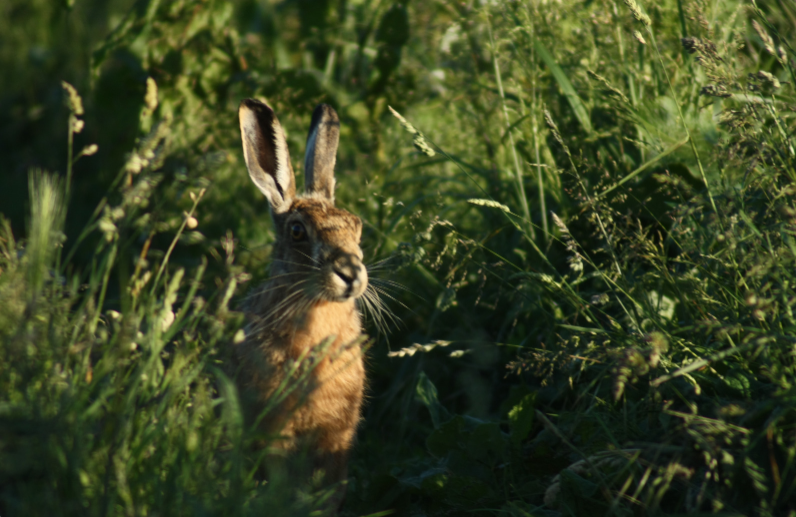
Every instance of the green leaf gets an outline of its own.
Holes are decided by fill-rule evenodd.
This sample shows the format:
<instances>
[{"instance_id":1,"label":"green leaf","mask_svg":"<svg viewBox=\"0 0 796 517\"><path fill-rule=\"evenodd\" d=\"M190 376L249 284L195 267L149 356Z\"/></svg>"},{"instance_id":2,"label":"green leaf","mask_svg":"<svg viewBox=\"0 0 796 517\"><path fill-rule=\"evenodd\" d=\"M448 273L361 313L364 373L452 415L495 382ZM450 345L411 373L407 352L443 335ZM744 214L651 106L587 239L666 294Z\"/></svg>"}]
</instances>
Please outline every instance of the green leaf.
<instances>
[{"instance_id":1,"label":"green leaf","mask_svg":"<svg viewBox=\"0 0 796 517\"><path fill-rule=\"evenodd\" d=\"M446 409L439 402L436 388L424 372L420 372L417 384L416 391L417 396L420 400L429 410L434 428L438 429L442 421L448 419L449 415Z\"/></svg>"},{"instance_id":2,"label":"green leaf","mask_svg":"<svg viewBox=\"0 0 796 517\"><path fill-rule=\"evenodd\" d=\"M441 458L447 456L450 451L463 448L465 440L465 421L459 414L443 424L429 435L426 441L426 445L430 453L436 457Z\"/></svg>"},{"instance_id":3,"label":"green leaf","mask_svg":"<svg viewBox=\"0 0 796 517\"><path fill-rule=\"evenodd\" d=\"M560 481L560 492L557 499L561 505L562 513L566 515L600 515L604 513L604 505L601 501L597 501L591 498L598 492L599 485L581 476L569 469L564 469L559 473Z\"/></svg>"},{"instance_id":4,"label":"green leaf","mask_svg":"<svg viewBox=\"0 0 796 517\"><path fill-rule=\"evenodd\" d=\"M443 491L442 489L439 495L447 504L464 509L470 510L480 501L494 496L492 489L486 484L477 479L465 476L452 476L446 480Z\"/></svg>"},{"instance_id":5,"label":"green leaf","mask_svg":"<svg viewBox=\"0 0 796 517\"><path fill-rule=\"evenodd\" d=\"M535 414L536 402L536 393L534 392L523 397L509 412L510 431L511 441L514 446L519 446L522 441L527 437L532 428Z\"/></svg>"},{"instance_id":6,"label":"green leaf","mask_svg":"<svg viewBox=\"0 0 796 517\"><path fill-rule=\"evenodd\" d=\"M497 462L502 460L506 449L507 438L501 431L497 423L484 423L477 426L469 436L467 442L467 452L470 457L480 462L493 465Z\"/></svg>"},{"instance_id":7,"label":"green leaf","mask_svg":"<svg viewBox=\"0 0 796 517\"><path fill-rule=\"evenodd\" d=\"M744 469L752 485L760 497L768 492L766 471L754 462L748 455L744 460Z\"/></svg>"},{"instance_id":8,"label":"green leaf","mask_svg":"<svg viewBox=\"0 0 796 517\"><path fill-rule=\"evenodd\" d=\"M220 390L223 403L222 417L230 427L231 434L237 439L242 432L244 423L243 420L243 414L240 403L237 388L234 382L220 369L212 366L210 369L213 373L218 383Z\"/></svg>"},{"instance_id":9,"label":"green leaf","mask_svg":"<svg viewBox=\"0 0 796 517\"><path fill-rule=\"evenodd\" d=\"M747 398L751 396L751 383L745 372L735 370L731 370L725 374L724 380L728 386L734 390L743 397Z\"/></svg>"}]
</instances>

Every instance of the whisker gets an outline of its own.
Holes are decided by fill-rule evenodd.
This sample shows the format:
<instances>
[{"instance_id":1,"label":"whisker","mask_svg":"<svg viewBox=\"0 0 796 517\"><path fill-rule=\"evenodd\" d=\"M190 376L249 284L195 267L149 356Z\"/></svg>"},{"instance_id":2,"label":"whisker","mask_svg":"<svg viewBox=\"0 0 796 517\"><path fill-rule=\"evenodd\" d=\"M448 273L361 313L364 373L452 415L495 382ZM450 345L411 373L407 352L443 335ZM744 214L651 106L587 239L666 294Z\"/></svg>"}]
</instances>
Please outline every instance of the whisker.
<instances>
[{"instance_id":1,"label":"whisker","mask_svg":"<svg viewBox=\"0 0 796 517\"><path fill-rule=\"evenodd\" d=\"M311 299L304 297L294 304L290 306L282 313L277 321L277 325L281 324L284 321L297 319L300 316L307 313L311 306Z\"/></svg>"},{"instance_id":2,"label":"whisker","mask_svg":"<svg viewBox=\"0 0 796 517\"><path fill-rule=\"evenodd\" d=\"M273 316L277 314L277 312L282 311L286 307L301 299L305 294L301 289L290 293L278 303L274 306L269 308L269 311L265 314L258 317L259 321L267 324Z\"/></svg>"},{"instance_id":3,"label":"whisker","mask_svg":"<svg viewBox=\"0 0 796 517\"><path fill-rule=\"evenodd\" d=\"M313 258L298 250L294 250L303 255L313 262L310 264L292 261L291 260L274 258L271 263L277 262L289 265L292 265L306 268L314 270L320 270L320 267L318 267L317 262Z\"/></svg>"},{"instance_id":4,"label":"whisker","mask_svg":"<svg viewBox=\"0 0 796 517\"><path fill-rule=\"evenodd\" d=\"M379 308L395 322L397 323L399 320L394 314L387 306L379 296L380 290L375 286L370 286L370 294L375 303ZM404 304L396 300L399 304L408 309ZM385 293L381 293L394 300L391 296Z\"/></svg>"},{"instance_id":5,"label":"whisker","mask_svg":"<svg viewBox=\"0 0 796 517\"><path fill-rule=\"evenodd\" d=\"M380 298L376 287L369 285L362 297L364 305L369 311L379 331L386 335L389 326L386 319L389 319L391 323L397 327L401 327L401 322L385 304Z\"/></svg>"},{"instance_id":6,"label":"whisker","mask_svg":"<svg viewBox=\"0 0 796 517\"><path fill-rule=\"evenodd\" d=\"M382 295L399 304L406 309L409 309L409 307L386 291L374 285L371 287L378 293Z\"/></svg>"},{"instance_id":7,"label":"whisker","mask_svg":"<svg viewBox=\"0 0 796 517\"><path fill-rule=\"evenodd\" d=\"M381 313L381 309L376 307L370 297L372 295L366 291L366 292L361 298L364 307L372 318L377 331L380 335L386 335L386 324Z\"/></svg>"},{"instance_id":8,"label":"whisker","mask_svg":"<svg viewBox=\"0 0 796 517\"><path fill-rule=\"evenodd\" d=\"M378 278L370 278L369 281L384 288L393 288L398 289L404 291L411 292L408 287L404 286L404 285L394 281L386 279Z\"/></svg>"},{"instance_id":9,"label":"whisker","mask_svg":"<svg viewBox=\"0 0 796 517\"><path fill-rule=\"evenodd\" d=\"M254 298L259 297L263 295L278 289L292 290L294 288L303 284L307 283L310 279L303 279L288 285L281 284L270 286L266 285L265 287L254 292L248 295L244 298L244 302L250 301Z\"/></svg>"},{"instance_id":10,"label":"whisker","mask_svg":"<svg viewBox=\"0 0 796 517\"><path fill-rule=\"evenodd\" d=\"M293 250L295 251L308 259L314 264L318 267L320 265L318 260L317 260L313 257L297 249Z\"/></svg>"},{"instance_id":11,"label":"whisker","mask_svg":"<svg viewBox=\"0 0 796 517\"><path fill-rule=\"evenodd\" d=\"M381 319L381 315L378 308L374 302L371 293L367 292L363 293L362 300L371 316L377 324Z\"/></svg>"},{"instance_id":12,"label":"whisker","mask_svg":"<svg viewBox=\"0 0 796 517\"><path fill-rule=\"evenodd\" d=\"M277 277L272 278L265 284L259 286L251 293L246 297L249 297L263 293L272 291L276 289L289 287L287 286L291 285L296 285L298 282L291 284L286 284L281 282L271 285L272 283L270 280L275 280L280 278L283 276L292 276L292 274L288 275L281 275Z\"/></svg>"},{"instance_id":13,"label":"whisker","mask_svg":"<svg viewBox=\"0 0 796 517\"><path fill-rule=\"evenodd\" d=\"M374 273L380 273L388 270L388 269L387 265L382 266L378 266L374 267L369 265L365 267L367 268L366 269L369 274Z\"/></svg>"},{"instance_id":14,"label":"whisker","mask_svg":"<svg viewBox=\"0 0 796 517\"><path fill-rule=\"evenodd\" d=\"M269 283L274 280L280 279L280 278L298 275L306 274L306 272L304 271L294 271L292 272L282 273L278 275L270 276L268 279L268 283Z\"/></svg>"},{"instance_id":15,"label":"whisker","mask_svg":"<svg viewBox=\"0 0 796 517\"><path fill-rule=\"evenodd\" d=\"M387 320L389 320L389 323L393 325L397 328L401 327L403 323L396 315L385 306L380 303L376 303L377 309L383 322L383 326L388 329L388 324Z\"/></svg>"},{"instance_id":16,"label":"whisker","mask_svg":"<svg viewBox=\"0 0 796 517\"><path fill-rule=\"evenodd\" d=\"M374 267L382 266L385 265L390 262L396 260L396 256L389 256L377 261L370 264Z\"/></svg>"}]
</instances>

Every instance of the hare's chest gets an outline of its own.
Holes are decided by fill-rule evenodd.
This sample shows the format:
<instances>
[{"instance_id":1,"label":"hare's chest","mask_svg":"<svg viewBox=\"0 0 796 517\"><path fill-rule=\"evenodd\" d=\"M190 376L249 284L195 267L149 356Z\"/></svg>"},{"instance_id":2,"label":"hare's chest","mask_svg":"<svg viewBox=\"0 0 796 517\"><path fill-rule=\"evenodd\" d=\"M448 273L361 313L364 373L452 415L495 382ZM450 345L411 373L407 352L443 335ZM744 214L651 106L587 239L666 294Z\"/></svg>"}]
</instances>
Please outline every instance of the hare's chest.
<instances>
[{"instance_id":1,"label":"hare's chest","mask_svg":"<svg viewBox=\"0 0 796 517\"><path fill-rule=\"evenodd\" d=\"M297 397L302 400L297 405L292 424L294 431L297 435L313 436L325 444L322 448L333 450L337 448L334 444L349 443L360 418L360 412L365 386L365 371L361 351L357 348L358 353L342 354L335 358L322 361L311 373L312 380L305 385L307 390Z\"/></svg>"}]
</instances>

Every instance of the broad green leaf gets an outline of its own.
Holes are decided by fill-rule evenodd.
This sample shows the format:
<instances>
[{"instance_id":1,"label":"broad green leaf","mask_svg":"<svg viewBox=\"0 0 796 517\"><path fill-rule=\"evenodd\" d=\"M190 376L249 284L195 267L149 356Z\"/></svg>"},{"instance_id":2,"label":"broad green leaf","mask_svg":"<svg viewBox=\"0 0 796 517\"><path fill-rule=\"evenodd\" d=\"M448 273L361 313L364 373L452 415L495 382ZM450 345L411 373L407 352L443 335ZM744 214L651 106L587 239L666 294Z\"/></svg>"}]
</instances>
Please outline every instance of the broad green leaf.
<instances>
[{"instance_id":1,"label":"broad green leaf","mask_svg":"<svg viewBox=\"0 0 796 517\"><path fill-rule=\"evenodd\" d=\"M438 400L437 389L424 372L420 372L416 389L416 393L421 402L427 407L431 415L432 421L435 428L439 428L442 421L448 419L448 413Z\"/></svg>"},{"instance_id":2,"label":"broad green leaf","mask_svg":"<svg viewBox=\"0 0 796 517\"><path fill-rule=\"evenodd\" d=\"M508 415L510 424L511 439L513 446L519 446L522 441L527 437L532 428L534 419L536 403L536 392L527 395L521 399L521 401L510 410Z\"/></svg>"}]
</instances>

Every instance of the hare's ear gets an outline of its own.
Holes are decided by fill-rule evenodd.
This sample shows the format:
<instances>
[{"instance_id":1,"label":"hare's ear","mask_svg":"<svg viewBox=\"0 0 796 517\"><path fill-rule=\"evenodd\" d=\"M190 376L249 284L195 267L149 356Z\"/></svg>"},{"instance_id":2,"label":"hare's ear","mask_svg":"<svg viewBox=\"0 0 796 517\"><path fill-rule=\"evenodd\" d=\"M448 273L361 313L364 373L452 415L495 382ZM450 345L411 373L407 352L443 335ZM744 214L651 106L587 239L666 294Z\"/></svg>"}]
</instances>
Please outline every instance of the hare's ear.
<instances>
[{"instance_id":1,"label":"hare's ear","mask_svg":"<svg viewBox=\"0 0 796 517\"><path fill-rule=\"evenodd\" d=\"M339 139L339 119L336 112L330 105L320 104L314 111L307 141L305 160L305 188L308 193L317 193L334 203L334 189L335 185L334 170Z\"/></svg>"},{"instance_id":2,"label":"hare's ear","mask_svg":"<svg viewBox=\"0 0 796 517\"><path fill-rule=\"evenodd\" d=\"M239 108L239 117L244 155L249 174L253 182L267 198L274 213L282 213L289 209L295 194L295 182L284 132L273 110L265 104L254 99L244 99Z\"/></svg>"}]
</instances>

